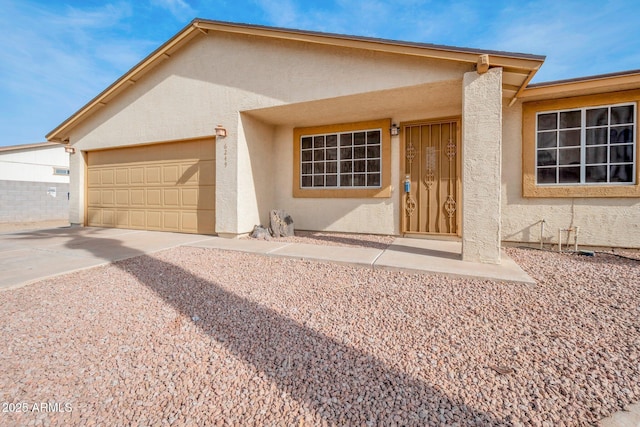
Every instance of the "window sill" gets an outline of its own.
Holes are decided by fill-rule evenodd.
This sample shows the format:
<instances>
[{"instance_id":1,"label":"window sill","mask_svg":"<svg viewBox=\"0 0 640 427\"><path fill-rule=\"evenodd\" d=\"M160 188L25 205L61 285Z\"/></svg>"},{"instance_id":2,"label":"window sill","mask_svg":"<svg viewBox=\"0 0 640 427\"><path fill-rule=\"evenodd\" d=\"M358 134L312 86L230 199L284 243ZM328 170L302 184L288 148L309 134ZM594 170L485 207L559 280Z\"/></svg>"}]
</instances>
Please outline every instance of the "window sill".
<instances>
[{"instance_id":1,"label":"window sill","mask_svg":"<svg viewBox=\"0 0 640 427\"><path fill-rule=\"evenodd\" d=\"M387 198L391 196L390 186L381 188L369 189L309 189L293 188L293 196L297 198Z\"/></svg>"},{"instance_id":2,"label":"window sill","mask_svg":"<svg viewBox=\"0 0 640 427\"><path fill-rule=\"evenodd\" d=\"M538 186L532 181L527 182L526 177L523 183L523 197L528 198L636 198L640 197L640 185L596 185L592 186L586 185L556 186Z\"/></svg>"}]
</instances>

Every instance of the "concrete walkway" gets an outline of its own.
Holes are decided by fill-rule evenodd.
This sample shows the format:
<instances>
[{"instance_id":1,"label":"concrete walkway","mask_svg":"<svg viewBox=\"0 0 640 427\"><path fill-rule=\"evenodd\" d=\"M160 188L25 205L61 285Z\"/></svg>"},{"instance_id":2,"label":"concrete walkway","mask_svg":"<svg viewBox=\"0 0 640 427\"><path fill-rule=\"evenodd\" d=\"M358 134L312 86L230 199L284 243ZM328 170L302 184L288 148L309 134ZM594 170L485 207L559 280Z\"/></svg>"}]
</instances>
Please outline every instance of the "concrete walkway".
<instances>
[{"instance_id":1,"label":"concrete walkway","mask_svg":"<svg viewBox=\"0 0 640 427\"><path fill-rule=\"evenodd\" d=\"M436 273L449 276L534 284L534 280L503 252L501 265L465 262L461 260L461 242L403 238L397 238L387 249L361 248L267 241L248 239L226 239L214 237L195 243L185 244L190 246L247 252L272 256L364 266L376 269L381 268L399 271L422 273Z\"/></svg>"},{"instance_id":2,"label":"concrete walkway","mask_svg":"<svg viewBox=\"0 0 640 427\"><path fill-rule=\"evenodd\" d=\"M624 411L619 411L615 413L611 416L599 421L598 426L603 427L640 427L640 402L630 405L626 406Z\"/></svg>"},{"instance_id":3,"label":"concrete walkway","mask_svg":"<svg viewBox=\"0 0 640 427\"><path fill-rule=\"evenodd\" d=\"M463 262L460 258L461 247L459 242L398 238L386 250L363 247L347 247L294 243L272 242L249 239L226 239L209 236L134 230L70 227L0 234L0 289L9 289L22 286L45 278L179 246L191 246L248 252L265 255L363 266L421 273L436 273L451 276L524 283L531 284L536 283L519 266L504 254L502 263L497 265Z\"/></svg>"}]
</instances>

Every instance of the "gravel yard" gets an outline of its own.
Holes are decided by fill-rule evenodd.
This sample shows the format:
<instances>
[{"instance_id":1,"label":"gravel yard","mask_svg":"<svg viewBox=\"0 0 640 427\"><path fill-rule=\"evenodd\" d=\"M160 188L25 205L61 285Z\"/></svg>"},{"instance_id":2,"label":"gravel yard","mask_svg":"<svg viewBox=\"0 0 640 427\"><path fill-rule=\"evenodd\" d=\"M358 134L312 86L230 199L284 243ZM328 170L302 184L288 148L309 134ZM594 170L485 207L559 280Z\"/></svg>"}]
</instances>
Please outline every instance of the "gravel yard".
<instances>
[{"instance_id":1,"label":"gravel yard","mask_svg":"<svg viewBox=\"0 0 640 427\"><path fill-rule=\"evenodd\" d=\"M589 425L640 398L640 262L604 255L591 257L509 248L507 253L539 282L533 286L399 273L206 249L181 247L47 280L1 294L0 393L0 425L441 425ZM50 405L37 412L42 401Z\"/></svg>"}]
</instances>

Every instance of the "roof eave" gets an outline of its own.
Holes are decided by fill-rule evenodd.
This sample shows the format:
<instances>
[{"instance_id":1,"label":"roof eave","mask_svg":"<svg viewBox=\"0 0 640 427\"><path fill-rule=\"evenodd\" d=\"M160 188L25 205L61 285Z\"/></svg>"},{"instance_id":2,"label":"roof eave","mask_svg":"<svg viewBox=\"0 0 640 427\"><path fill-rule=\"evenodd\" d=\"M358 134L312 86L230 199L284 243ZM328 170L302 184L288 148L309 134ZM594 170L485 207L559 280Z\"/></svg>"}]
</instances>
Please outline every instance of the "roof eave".
<instances>
[{"instance_id":1,"label":"roof eave","mask_svg":"<svg viewBox=\"0 0 640 427\"><path fill-rule=\"evenodd\" d=\"M640 89L640 70L632 70L628 71L561 80L539 83L526 87L521 96L524 100L549 96L558 96L568 92L579 92L583 91L594 92L612 90L623 90L623 89L636 86Z\"/></svg>"},{"instance_id":2,"label":"roof eave","mask_svg":"<svg viewBox=\"0 0 640 427\"><path fill-rule=\"evenodd\" d=\"M65 143L66 136L65 131L72 127L96 109L106 105L107 101L126 87L136 83L138 78L152 67L170 57L172 52L188 41L194 36L200 33L192 21L179 32L133 67L117 80L50 132L46 136L47 141Z\"/></svg>"},{"instance_id":3,"label":"roof eave","mask_svg":"<svg viewBox=\"0 0 640 427\"><path fill-rule=\"evenodd\" d=\"M217 31L324 44L417 56L476 64L479 55L486 54L490 56L491 66L514 70L523 71L529 75L516 93L520 93L542 64L545 58L544 56L462 48L343 35L279 28L205 20L196 18L170 39L133 67L121 77L46 135L48 141L63 143L68 142L68 131L96 110L107 104L109 100L130 85L135 84L138 78L165 59L169 58L173 52L199 34L206 34L210 31Z\"/></svg>"},{"instance_id":4,"label":"roof eave","mask_svg":"<svg viewBox=\"0 0 640 427\"><path fill-rule=\"evenodd\" d=\"M479 54L490 54L492 66L508 67L522 69L537 69L545 61L545 56L507 52L465 48L421 43L416 43L374 38L291 29L232 23L200 19L194 19L193 25L208 31L218 31L292 40L321 44L327 44L393 53L407 54L470 63L476 63Z\"/></svg>"}]
</instances>

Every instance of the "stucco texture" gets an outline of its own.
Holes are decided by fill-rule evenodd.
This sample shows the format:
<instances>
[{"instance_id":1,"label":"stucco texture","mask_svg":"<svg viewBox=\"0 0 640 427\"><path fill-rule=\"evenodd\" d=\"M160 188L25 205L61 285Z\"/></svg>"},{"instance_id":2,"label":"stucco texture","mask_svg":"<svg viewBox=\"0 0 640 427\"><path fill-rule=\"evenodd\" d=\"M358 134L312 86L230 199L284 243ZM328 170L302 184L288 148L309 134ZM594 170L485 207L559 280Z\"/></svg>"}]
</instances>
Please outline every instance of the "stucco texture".
<instances>
[{"instance_id":1,"label":"stucco texture","mask_svg":"<svg viewBox=\"0 0 640 427\"><path fill-rule=\"evenodd\" d=\"M558 229L567 229L579 226L578 244L594 246L640 248L640 199L636 198L522 198L522 105L519 101L512 107L504 108L503 144L502 163L503 167L502 182L502 239L507 241L539 243L542 237L545 244L558 244ZM563 233L563 244L569 243L573 244L573 234L567 242L567 234ZM543 237L541 235L541 220L545 221Z\"/></svg>"},{"instance_id":2,"label":"stucco texture","mask_svg":"<svg viewBox=\"0 0 640 427\"><path fill-rule=\"evenodd\" d=\"M463 84L464 88L463 105L462 140L463 162L462 173L462 254L464 260L477 262L500 263L500 238L501 217L500 206L502 126L502 68L494 68L483 74L472 72L465 74Z\"/></svg>"},{"instance_id":3,"label":"stucco texture","mask_svg":"<svg viewBox=\"0 0 640 427\"><path fill-rule=\"evenodd\" d=\"M409 120L433 117L437 114L460 115L460 80L470 65L446 61L256 37L212 33L199 36L145 75L70 132L70 140L77 150L71 161L72 175L71 223L82 223L84 215L83 191L85 162L81 152L112 147L163 142L214 135L216 125L221 124L227 129L228 137L218 139L216 146L216 233L234 235L250 232L254 225L266 221L270 209L280 208L290 211L300 228L378 233L396 233L398 229L398 193L385 200L299 200L291 197L292 128L303 125L319 125L386 118ZM427 106L418 95L407 96L407 104L416 108L398 110L394 91L410 94L413 86L418 94L446 95ZM398 151L397 142L393 148L393 185L397 186ZM299 113L293 116L277 108L292 106ZM376 99L380 102L358 102L365 98ZM349 109L331 107L331 105L349 105Z\"/></svg>"}]
</instances>

